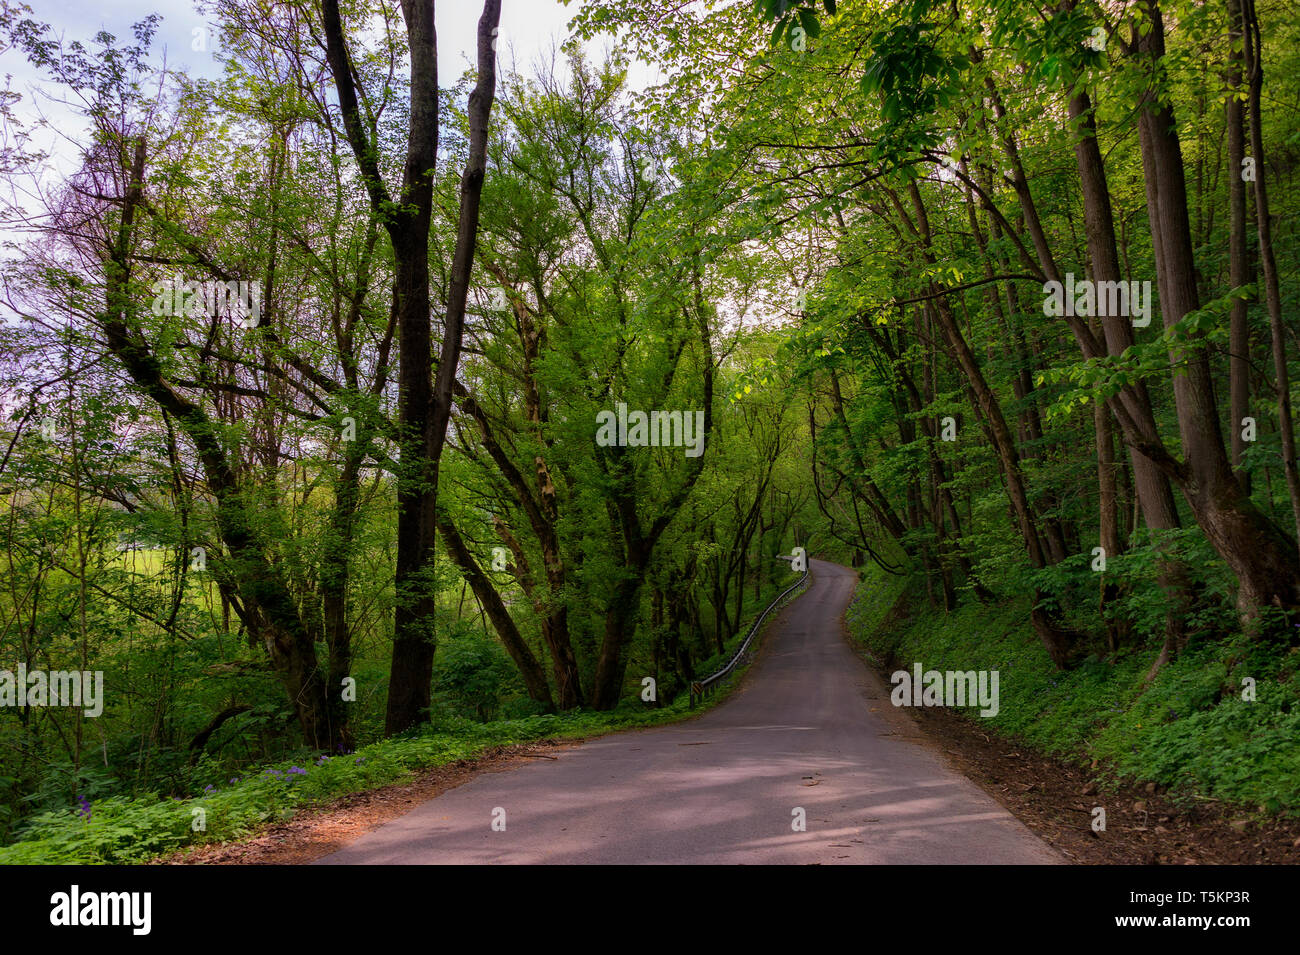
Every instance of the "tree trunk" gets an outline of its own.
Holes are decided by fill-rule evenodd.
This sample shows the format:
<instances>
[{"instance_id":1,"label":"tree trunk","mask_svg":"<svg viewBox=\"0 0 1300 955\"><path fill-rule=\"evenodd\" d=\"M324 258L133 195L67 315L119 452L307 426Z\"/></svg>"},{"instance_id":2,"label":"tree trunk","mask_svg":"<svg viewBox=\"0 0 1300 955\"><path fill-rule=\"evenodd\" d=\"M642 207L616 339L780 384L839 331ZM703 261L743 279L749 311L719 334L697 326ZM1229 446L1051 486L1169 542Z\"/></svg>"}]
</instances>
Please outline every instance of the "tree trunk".
<instances>
[{"instance_id":1,"label":"tree trunk","mask_svg":"<svg viewBox=\"0 0 1300 955\"><path fill-rule=\"evenodd\" d=\"M1261 103L1263 77L1261 42L1255 0L1240 0L1245 18L1245 53L1249 73L1250 129L1251 148L1256 167L1254 185L1257 229L1276 380L1279 437L1281 442L1283 465L1297 538L1300 542L1300 473L1297 469L1296 447L1291 409L1288 368L1278 273L1273 245L1270 211L1264 167Z\"/></svg>"},{"instance_id":2,"label":"tree trunk","mask_svg":"<svg viewBox=\"0 0 1300 955\"><path fill-rule=\"evenodd\" d=\"M435 546L438 465L450 412L452 387L460 351L466 295L477 232L479 198L486 166L486 132L496 85L494 35L500 16L500 0L485 0L477 34L478 79L469 101L470 149L461 183L459 219L448 292L448 307L436 380L429 381L433 359L428 267L433 173L436 166L439 135L439 100L435 4L404 0L403 11L410 53L410 105L407 147L399 201L392 201L381 177L377 144L372 143L362 121L338 0L321 0L326 54L336 87L345 130L374 211L388 229L395 259L393 300L398 329L400 366L398 380L400 464L397 475L398 525L395 582L394 640L385 729L390 736L426 719L435 646L434 619L436 604L432 574Z\"/></svg>"},{"instance_id":3,"label":"tree trunk","mask_svg":"<svg viewBox=\"0 0 1300 955\"><path fill-rule=\"evenodd\" d=\"M1122 554L1117 502L1116 465L1111 414L1105 402L1094 402L1094 423L1098 453L1100 545L1108 559ZM1115 652L1123 640L1126 628L1118 620L1108 619L1108 611L1120 596L1120 590L1112 575L1102 572L1098 578L1100 592L1099 615L1105 623L1109 651Z\"/></svg>"},{"instance_id":4,"label":"tree trunk","mask_svg":"<svg viewBox=\"0 0 1300 955\"><path fill-rule=\"evenodd\" d=\"M1203 350L1190 354L1171 353L1171 361L1182 363L1172 383L1185 463L1180 487L1210 542L1239 578L1238 605L1249 628L1260 609L1269 605L1293 612L1300 603L1300 569L1295 542L1258 510L1237 481L1223 444L1207 354ZM1171 107L1160 99L1154 86L1147 86L1140 103L1139 131L1163 322L1167 329L1199 307L1180 144ZM1150 0L1145 4L1151 18L1150 31L1136 38L1135 48L1153 71L1164 58L1163 20L1158 3Z\"/></svg>"},{"instance_id":5,"label":"tree trunk","mask_svg":"<svg viewBox=\"0 0 1300 955\"><path fill-rule=\"evenodd\" d=\"M350 442L343 468L335 484L334 505L321 551L320 583L325 639L328 651L328 675L326 683L327 707L336 747L350 750L349 705L342 697L344 679L350 676L352 660L351 633L347 618L347 594L350 578L350 562L359 496L359 471L363 455L362 442Z\"/></svg>"},{"instance_id":6,"label":"tree trunk","mask_svg":"<svg viewBox=\"0 0 1300 955\"><path fill-rule=\"evenodd\" d=\"M1105 167L1097 141L1093 108L1087 92L1076 89L1069 98L1068 110L1072 121L1078 125L1075 145L1076 163L1080 178L1091 276L1094 281L1119 281L1122 277ZM1171 483L1155 462L1130 446L1129 453L1138 498L1147 526L1157 533L1178 528L1180 523ZM1160 585L1172 602L1165 616L1165 648L1169 657L1185 642L1185 622L1191 611L1190 572L1181 562L1162 558L1158 573ZM1118 403L1152 435L1158 432L1146 383L1139 381L1111 401L1112 408ZM1099 318L1107 354L1120 357L1135 341L1131 320L1128 316L1106 315Z\"/></svg>"},{"instance_id":7,"label":"tree trunk","mask_svg":"<svg viewBox=\"0 0 1300 955\"><path fill-rule=\"evenodd\" d=\"M554 708L551 692L543 669L517 627L499 593L473 557L450 516L440 509L438 516L438 529L442 533L445 547L466 578L486 616L491 622L507 652L515 663L531 699L544 705L548 711Z\"/></svg>"},{"instance_id":8,"label":"tree trunk","mask_svg":"<svg viewBox=\"0 0 1300 955\"><path fill-rule=\"evenodd\" d=\"M1243 175L1243 162L1245 155L1244 109L1241 94L1244 51L1240 0L1227 0L1229 24L1229 67L1227 79L1226 130L1228 150L1227 178L1230 216L1229 284L1232 289L1241 288L1250 282L1246 229L1247 224L1246 187ZM1229 351L1231 460L1245 493L1250 491L1249 476L1241 467L1246 443L1242 436L1243 420L1249 413L1250 342L1246 299L1234 297L1229 312Z\"/></svg>"}]
</instances>

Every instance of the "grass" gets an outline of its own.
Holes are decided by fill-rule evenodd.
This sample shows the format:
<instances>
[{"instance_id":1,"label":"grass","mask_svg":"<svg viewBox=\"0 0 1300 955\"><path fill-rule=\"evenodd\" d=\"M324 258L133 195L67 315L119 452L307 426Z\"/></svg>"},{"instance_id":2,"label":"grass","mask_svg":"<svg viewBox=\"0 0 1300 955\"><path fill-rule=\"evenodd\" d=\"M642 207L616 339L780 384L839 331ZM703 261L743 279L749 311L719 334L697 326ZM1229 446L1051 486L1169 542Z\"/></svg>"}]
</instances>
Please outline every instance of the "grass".
<instances>
[{"instance_id":1,"label":"grass","mask_svg":"<svg viewBox=\"0 0 1300 955\"><path fill-rule=\"evenodd\" d=\"M1254 646L1241 636L1203 642L1195 639L1145 687L1143 681L1160 648L1157 641L1128 648L1106 659L1091 658L1069 672L1056 671L1028 622L1029 606L1024 598L988 608L971 599L950 613L925 607L900 620L890 612L904 592L902 581L869 571L849 612L850 629L857 641L881 661L902 667L918 660L929 670L999 670L1000 708L997 715L986 719L967 713L994 731L1050 753L1086 761L1099 760L1118 776L1168 786L1174 798L1208 797L1273 813L1300 815L1300 690L1296 677L1300 656L1296 649ZM1255 700L1243 699L1246 677L1254 680Z\"/></svg>"}]
</instances>

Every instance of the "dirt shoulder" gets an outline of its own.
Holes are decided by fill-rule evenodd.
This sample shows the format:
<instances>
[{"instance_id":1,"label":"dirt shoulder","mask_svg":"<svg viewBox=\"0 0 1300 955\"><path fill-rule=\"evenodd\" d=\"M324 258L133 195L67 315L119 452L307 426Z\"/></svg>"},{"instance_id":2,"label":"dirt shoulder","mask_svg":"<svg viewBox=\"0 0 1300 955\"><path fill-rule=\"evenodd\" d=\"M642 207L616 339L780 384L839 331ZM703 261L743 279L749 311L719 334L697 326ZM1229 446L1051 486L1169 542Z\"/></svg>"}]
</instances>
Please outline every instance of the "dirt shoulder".
<instances>
[{"instance_id":1,"label":"dirt shoulder","mask_svg":"<svg viewBox=\"0 0 1300 955\"><path fill-rule=\"evenodd\" d=\"M955 769L973 781L1045 841L1077 864L1300 864L1300 820L1289 820L1200 797L1171 795L1155 785L1121 781L1096 763L1081 763L1042 754L1021 743L986 732L976 720L942 708L899 707L898 711L917 728L921 741L940 754ZM845 633L845 637L887 687L891 667L883 667ZM1106 810L1106 830L1099 833L1092 830L1093 810L1099 806Z\"/></svg>"},{"instance_id":2,"label":"dirt shoulder","mask_svg":"<svg viewBox=\"0 0 1300 955\"><path fill-rule=\"evenodd\" d=\"M580 740L544 740L539 742L492 748L476 758L460 760L419 772L413 779L373 790L346 795L328 804L299 811L292 819L272 824L246 840L188 848L155 860L153 864L213 864L266 865L307 863L339 849L347 843L410 811L418 804L464 784L483 772L501 772L535 759L554 759L556 751L578 744Z\"/></svg>"}]
</instances>

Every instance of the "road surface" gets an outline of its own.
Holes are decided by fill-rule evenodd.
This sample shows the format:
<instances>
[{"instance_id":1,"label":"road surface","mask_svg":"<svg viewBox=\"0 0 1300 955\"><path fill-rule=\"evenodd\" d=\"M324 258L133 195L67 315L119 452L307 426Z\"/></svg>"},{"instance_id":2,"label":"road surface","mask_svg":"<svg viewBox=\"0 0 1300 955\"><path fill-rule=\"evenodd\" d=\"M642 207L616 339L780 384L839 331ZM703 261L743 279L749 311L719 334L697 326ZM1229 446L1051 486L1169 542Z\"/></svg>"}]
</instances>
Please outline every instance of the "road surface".
<instances>
[{"instance_id":1,"label":"road surface","mask_svg":"<svg viewBox=\"0 0 1300 955\"><path fill-rule=\"evenodd\" d=\"M973 783L947 765L923 739L903 710L891 706L887 686L864 665L842 637L841 619L857 585L856 573L832 563L814 561L811 587L769 625L758 660L731 698L696 719L674 725L612 735L559 751L557 758L481 775L318 860L318 864L515 863L984 864L1057 863L1065 861ZM504 810L505 831L494 831L492 824L496 810ZM794 831L801 808L806 831Z\"/></svg>"}]
</instances>

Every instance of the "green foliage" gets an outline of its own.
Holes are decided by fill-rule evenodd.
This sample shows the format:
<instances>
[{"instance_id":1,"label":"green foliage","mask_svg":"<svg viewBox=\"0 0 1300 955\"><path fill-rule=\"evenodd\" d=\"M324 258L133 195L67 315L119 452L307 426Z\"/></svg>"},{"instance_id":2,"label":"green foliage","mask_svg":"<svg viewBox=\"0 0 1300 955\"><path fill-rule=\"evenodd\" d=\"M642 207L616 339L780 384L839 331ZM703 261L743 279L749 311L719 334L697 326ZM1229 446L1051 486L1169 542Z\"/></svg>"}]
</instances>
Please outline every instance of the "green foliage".
<instances>
[{"instance_id":1,"label":"green foliage","mask_svg":"<svg viewBox=\"0 0 1300 955\"><path fill-rule=\"evenodd\" d=\"M1296 678L1300 651L1262 647L1243 639L1221 642L1194 636L1186 651L1161 668L1148 686L1144 681L1161 643L1157 634L1114 655L1094 656L1070 671L1057 671L1027 624L1027 607L1019 600L992 609L970 600L953 613L918 613L886 621L901 587L874 571L863 582L849 616L851 633L886 666L908 666L920 660L928 670L999 670L1000 707L996 717L969 716L999 733L1047 752L1083 761L1102 760L1117 776L1169 786L1176 799L1203 796L1300 816L1300 764L1295 759L1300 693ZM1256 680L1257 701L1243 701L1243 677Z\"/></svg>"},{"instance_id":2,"label":"green foliage","mask_svg":"<svg viewBox=\"0 0 1300 955\"><path fill-rule=\"evenodd\" d=\"M493 718L506 696L519 695L522 690L517 671L499 642L485 635L470 622L458 620L452 633L442 639L435 662L433 685L436 693L453 702L454 711L484 721Z\"/></svg>"}]
</instances>

